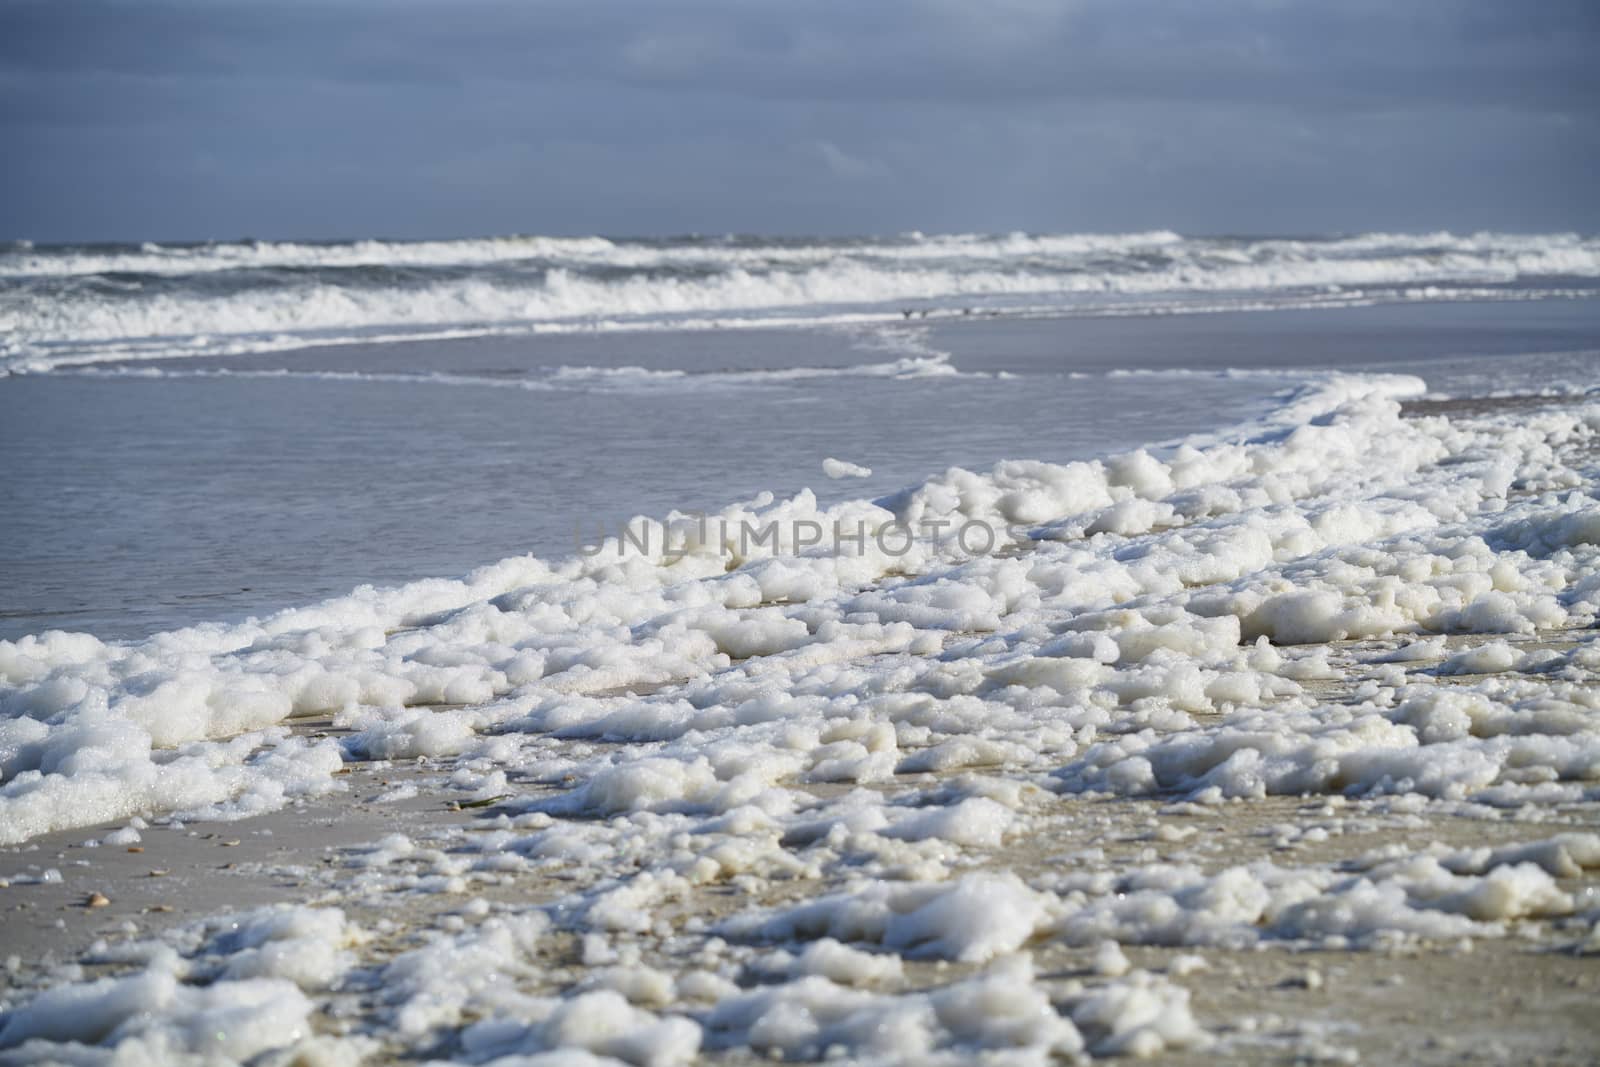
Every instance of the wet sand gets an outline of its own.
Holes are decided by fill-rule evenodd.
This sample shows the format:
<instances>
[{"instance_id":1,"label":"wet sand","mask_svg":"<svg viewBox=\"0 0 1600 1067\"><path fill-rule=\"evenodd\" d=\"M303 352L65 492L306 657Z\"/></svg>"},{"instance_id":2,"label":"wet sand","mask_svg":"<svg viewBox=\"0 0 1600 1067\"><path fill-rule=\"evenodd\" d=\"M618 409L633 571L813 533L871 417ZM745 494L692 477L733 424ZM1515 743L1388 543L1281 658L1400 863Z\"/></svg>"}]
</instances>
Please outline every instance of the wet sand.
<instances>
[{"instance_id":1,"label":"wet sand","mask_svg":"<svg viewBox=\"0 0 1600 1067\"><path fill-rule=\"evenodd\" d=\"M149 827L136 847L86 846L117 827L57 833L0 853L0 941L15 989L46 986L63 977L121 973L123 965L94 962L106 944L152 936L211 914L279 903L340 907L360 927L387 931L358 948L363 966L377 966L453 922L464 895L409 892L377 881L363 888L359 866L375 841L399 832L422 844L502 823L504 810L493 805L463 808L438 767L424 761L350 764L342 796L246 820ZM1154 972L1185 971L1198 954L1204 968L1173 978L1192 993L1195 1016L1222 1043L1207 1050L1163 1053L1161 1063L1361 1062L1586 1064L1600 1054L1600 957L1582 919L1514 923L1512 935L1384 950L1124 946L1132 966ZM1390 800L1272 797L1203 807L1144 800L1062 796L1035 787L1030 800L1038 831L993 851L985 865L1037 880L1086 861L1105 869L1160 861L1193 863L1209 871L1264 860L1281 865L1347 864L1380 849L1491 847L1544 838L1563 831L1600 831L1600 804L1507 812L1486 821L1482 809L1417 814ZM661 912L674 936L640 935L641 961L667 971L683 966L675 936L684 929L752 907L802 902L842 887L836 871L825 879L766 880L758 897L725 882L711 883ZM580 886L558 866L535 874L471 876L468 895L511 910L546 906ZM1043 987L1064 998L1096 982L1091 949L1045 938L1029 946ZM587 971L576 936L557 936L542 955L540 989L558 994L583 984ZM939 986L978 968L941 962L907 964L904 989ZM322 1021L337 1033L363 1012L355 994L332 993ZM1600 898L1600 870L1559 882L1591 911ZM891 787L933 789L962 775L900 775ZM1558 648L1570 645L1575 635L1543 634L1521 644ZM1349 699L1349 686L1323 682L1323 700ZM758 1062L763 1058L729 1049L716 1062ZM58 884L30 881L51 867L62 874ZM1460 636L1449 641L1452 653L1484 639ZM417 795L397 800L379 799L409 785ZM1456 676L1439 684L1469 684L1473 676Z\"/></svg>"},{"instance_id":2,"label":"wet sand","mask_svg":"<svg viewBox=\"0 0 1600 1067\"><path fill-rule=\"evenodd\" d=\"M216 913L280 903L337 907L371 936L350 947L365 974L437 933L459 928L466 899L481 899L501 914L545 907L593 884L593 869L550 863L530 872L469 871L452 891L423 890L426 863L408 883L405 860L370 874L363 861L387 834L458 850L465 835L503 829L539 792L519 783L510 807L450 788L451 760L348 763L341 794L239 821L149 826L135 846L90 845L119 827L58 832L0 852L0 948L13 994L127 969L105 947L150 937ZM1262 943L1239 948L1123 946L1132 967L1161 973L1190 992L1196 1018L1219 1042L1206 1049L1162 1053L1161 1063L1353 1062L1587 1064L1600 1059L1600 949L1591 926L1600 902L1600 869L1557 879L1577 903L1572 916L1510 922L1507 936L1357 949ZM1600 832L1600 803L1593 801L1499 810L1440 801L1417 807L1388 798L1270 797L1209 805L1057 794L1041 772L1019 784L1032 832L988 851L982 865L1036 881L1080 869L1112 871L1157 861L1190 863L1208 872L1254 862L1355 870L1372 854L1520 844L1569 831ZM851 871L837 864L816 876L713 880L656 910L656 926L629 939L641 962L669 973L684 971L686 938L703 940L709 923L742 910L812 900L846 885ZM1091 949L1046 936L1029 944L1042 988L1060 1002L1099 982ZM591 971L577 934L559 928L539 948L538 977L526 992L565 993L583 985ZM315 1026L326 1034L381 1029L370 992L351 985L319 995ZM1344 673L1305 685L1324 703L1355 703L1359 657L1383 642L1344 642L1331 647L1330 661ZM907 962L900 991L941 986L978 968L956 963ZM968 772L901 775L879 789L933 791L984 776ZM1514 648L1562 651L1595 639L1591 632L1557 632L1509 638ZM1430 676L1443 657L1406 663L1411 679L1445 686L1479 682L1478 675ZM1485 402L1427 401L1409 405L1414 415L1468 414L1485 409ZM705 1052L710 1062L741 1063L765 1059L746 1048ZM1448 638L1445 656L1503 637L1475 635ZM838 795L838 786L788 784L818 797ZM643 867L634 856L607 872L623 878ZM332 733L331 722L297 722L297 732ZM379 1058L402 1054L401 1044L384 1043Z\"/></svg>"}]
</instances>

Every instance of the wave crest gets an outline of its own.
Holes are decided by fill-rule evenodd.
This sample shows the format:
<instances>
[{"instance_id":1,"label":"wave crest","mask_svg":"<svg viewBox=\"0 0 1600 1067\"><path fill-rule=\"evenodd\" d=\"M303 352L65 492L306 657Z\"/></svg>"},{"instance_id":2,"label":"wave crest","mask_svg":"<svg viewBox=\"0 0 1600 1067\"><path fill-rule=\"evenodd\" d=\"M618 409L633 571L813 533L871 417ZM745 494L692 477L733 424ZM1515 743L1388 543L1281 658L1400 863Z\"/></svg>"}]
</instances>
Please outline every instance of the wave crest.
<instances>
[{"instance_id":1,"label":"wave crest","mask_svg":"<svg viewBox=\"0 0 1600 1067\"><path fill-rule=\"evenodd\" d=\"M1478 294L1515 298L1550 280L1600 278L1600 240L1569 234L1370 234L1324 239L1187 238L1158 231L1110 235L958 235L790 241L738 238L621 241L604 238L516 237L434 242L246 243L193 246L12 247L0 252L0 369L21 372L110 360L254 352L355 340L385 340L499 332L841 321L948 314L1040 312L1157 313L1192 309L1198 294L1250 294L1253 307L1288 306L1310 300L1446 299L1470 286Z\"/></svg>"}]
</instances>

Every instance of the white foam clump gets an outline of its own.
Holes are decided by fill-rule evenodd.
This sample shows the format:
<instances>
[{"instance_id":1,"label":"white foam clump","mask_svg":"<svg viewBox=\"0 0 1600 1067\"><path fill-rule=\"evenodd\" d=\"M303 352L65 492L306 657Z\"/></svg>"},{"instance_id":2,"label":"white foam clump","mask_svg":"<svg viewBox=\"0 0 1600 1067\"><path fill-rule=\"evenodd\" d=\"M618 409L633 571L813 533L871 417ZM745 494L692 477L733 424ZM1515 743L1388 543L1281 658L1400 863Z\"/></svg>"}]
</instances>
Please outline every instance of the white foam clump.
<instances>
[{"instance_id":1,"label":"white foam clump","mask_svg":"<svg viewBox=\"0 0 1600 1067\"><path fill-rule=\"evenodd\" d=\"M1105 940L1096 949L1091 966L1093 971L1097 974L1113 977L1117 977L1127 973L1131 965L1118 943L1113 940Z\"/></svg>"},{"instance_id":2,"label":"white foam clump","mask_svg":"<svg viewBox=\"0 0 1600 1067\"><path fill-rule=\"evenodd\" d=\"M830 938L826 938L811 943L793 962L790 973L796 976L819 975L841 985L859 986L881 984L899 980L903 975L903 966L899 957L891 955L878 955L855 949Z\"/></svg>"},{"instance_id":3,"label":"white foam clump","mask_svg":"<svg viewBox=\"0 0 1600 1067\"><path fill-rule=\"evenodd\" d=\"M348 922L340 909L293 906L276 906L223 916L200 925L199 932L204 938L188 955L191 972L229 979L280 978L290 980L304 990L322 990L334 985L354 961L348 949L365 941L366 934Z\"/></svg>"},{"instance_id":4,"label":"white foam clump","mask_svg":"<svg viewBox=\"0 0 1600 1067\"><path fill-rule=\"evenodd\" d=\"M402 1039L415 1041L440 1028L459 1029L462 1048L475 1063L565 1049L591 1053L643 1067L670 1067L692 1061L701 1044L700 1026L683 1016L661 1017L632 1005L614 989L593 990L567 999L521 992L517 980L538 977L545 965L535 958L540 941L548 933L550 922L541 911L494 919L467 933L439 938L434 943L398 956L379 977L390 1027Z\"/></svg>"},{"instance_id":5,"label":"white foam clump","mask_svg":"<svg viewBox=\"0 0 1600 1067\"><path fill-rule=\"evenodd\" d=\"M0 1046L7 1062L61 1062L64 1044L77 1049L70 1062L152 1065L188 1063L242 1062L265 1051L316 1042L310 1020L314 1005L306 993L327 989L347 971L353 959L346 949L363 938L338 910L284 906L222 916L173 931L162 941L124 944L100 962L146 961L145 968L124 976L54 986L0 1016Z\"/></svg>"},{"instance_id":6,"label":"white foam clump","mask_svg":"<svg viewBox=\"0 0 1600 1067\"><path fill-rule=\"evenodd\" d=\"M889 1062L957 1062L1003 1051L1010 1062L1043 1063L1092 1051L1095 1055L1153 1055L1163 1050L1206 1047L1211 1039L1191 1015L1187 992L1143 972L1070 998L1063 1015L1036 983L1032 962L1027 953L1005 956L978 975L925 992L892 994L850 989L813 976L723 999L706 1021L707 1030L721 1042L742 1045L786 1058L812 1059L841 1054Z\"/></svg>"},{"instance_id":7,"label":"white foam clump","mask_svg":"<svg viewBox=\"0 0 1600 1067\"><path fill-rule=\"evenodd\" d=\"M871 476L872 472L870 468L850 462L828 457L823 460L823 470L830 479L860 478L866 478Z\"/></svg>"},{"instance_id":8,"label":"white foam clump","mask_svg":"<svg viewBox=\"0 0 1600 1067\"><path fill-rule=\"evenodd\" d=\"M1509 845L1494 849L1483 847L1448 853L1440 859L1440 864L1455 874L1482 874L1502 866L1532 864L1554 878L1571 878L1579 876L1587 869L1600 869L1600 833L1561 833L1545 840Z\"/></svg>"},{"instance_id":9,"label":"white foam clump","mask_svg":"<svg viewBox=\"0 0 1600 1067\"><path fill-rule=\"evenodd\" d=\"M1185 865L1149 865L1095 886L1100 892L1077 906L1055 905L1057 932L1077 944L1100 942L1094 964L1111 975L1127 965L1116 942L1168 945L1217 945L1236 949L1255 945L1263 939L1328 944L1330 938L1352 948L1419 939L1434 940L1500 936L1517 920L1563 917L1575 911L1575 899L1556 884L1550 871L1565 878L1600 864L1600 846L1591 835L1565 835L1551 841L1504 849L1453 853L1444 855L1412 854L1375 862L1355 875L1321 867L1287 868L1264 863L1226 868L1211 875Z\"/></svg>"},{"instance_id":10,"label":"white foam clump","mask_svg":"<svg viewBox=\"0 0 1600 1067\"><path fill-rule=\"evenodd\" d=\"M1466 675L1499 673L1511 670L1520 660L1519 654L1505 641L1492 641L1474 648L1464 650L1449 657L1439 668L1439 673L1447 675L1460 674Z\"/></svg>"},{"instance_id":11,"label":"white foam clump","mask_svg":"<svg viewBox=\"0 0 1600 1067\"><path fill-rule=\"evenodd\" d=\"M1205 1048L1212 1041L1190 1012L1188 991L1148 973L1137 972L1126 981L1113 983L1092 992L1074 1005L1071 1015L1074 1023L1092 1037L1091 1051L1098 1056L1130 1055L1136 1057L1150 1057L1168 1049Z\"/></svg>"},{"instance_id":12,"label":"white foam clump","mask_svg":"<svg viewBox=\"0 0 1600 1067\"><path fill-rule=\"evenodd\" d=\"M1083 1051L1083 1038L1071 1021L1055 1012L1046 993L1035 984L1031 960L1022 954L1002 960L986 973L927 993L889 994L845 988L817 975L724 999L708 1017L706 1028L723 1041L790 1058L820 1059L832 1048L865 1058L888 1057L893 1062L911 1062L938 1052L997 1050L1019 1050L1033 1053L1031 1061L1043 1062L1053 1055L1070 1056Z\"/></svg>"},{"instance_id":13,"label":"white foam clump","mask_svg":"<svg viewBox=\"0 0 1600 1067\"><path fill-rule=\"evenodd\" d=\"M115 1048L118 1064L241 1062L265 1050L284 1047L310 1035L311 1002L291 983L280 980L249 980L197 987L182 984L171 972L153 968L125 977L51 989L8 1015L0 1032L0 1049L12 1049L11 1062L59 1062L53 1043L66 1042Z\"/></svg>"},{"instance_id":14,"label":"white foam clump","mask_svg":"<svg viewBox=\"0 0 1600 1067\"><path fill-rule=\"evenodd\" d=\"M1015 813L1006 806L986 797L968 797L956 804L935 806L902 819L883 832L887 836L914 841L937 839L965 846L993 848L999 846L1016 819Z\"/></svg>"},{"instance_id":15,"label":"white foam clump","mask_svg":"<svg viewBox=\"0 0 1600 1067\"><path fill-rule=\"evenodd\" d=\"M0 1045L7 1062L100 1062L136 1065L242 1062L268 1050L282 1050L284 1062L358 1063L377 1042L358 1032L331 1039L312 1035L312 994L336 988L355 966L353 952L369 940L336 910L285 906L225 915L170 932L162 942L132 942L105 949L97 962L147 964L130 975L50 988L0 1016ZM699 1025L680 1015L662 1017L631 1005L614 989L599 989L562 997L521 992L517 983L538 976L546 964L534 958L551 925L544 914L536 912L490 919L463 933L443 936L393 958L376 974L377 1014L385 1038L416 1042L443 1028L456 1031L463 1054L474 1062L556 1052L594 1055L642 1067L672 1067L692 1061L702 1041Z\"/></svg>"},{"instance_id":16,"label":"white foam clump","mask_svg":"<svg viewBox=\"0 0 1600 1067\"><path fill-rule=\"evenodd\" d=\"M821 937L878 943L912 958L937 958L967 962L982 962L1016 950L1031 939L1046 919L1045 901L1012 874L971 874L950 882L927 885L877 882L851 892L832 895L766 917L758 912L740 915L722 925L729 935L778 940Z\"/></svg>"}]
</instances>

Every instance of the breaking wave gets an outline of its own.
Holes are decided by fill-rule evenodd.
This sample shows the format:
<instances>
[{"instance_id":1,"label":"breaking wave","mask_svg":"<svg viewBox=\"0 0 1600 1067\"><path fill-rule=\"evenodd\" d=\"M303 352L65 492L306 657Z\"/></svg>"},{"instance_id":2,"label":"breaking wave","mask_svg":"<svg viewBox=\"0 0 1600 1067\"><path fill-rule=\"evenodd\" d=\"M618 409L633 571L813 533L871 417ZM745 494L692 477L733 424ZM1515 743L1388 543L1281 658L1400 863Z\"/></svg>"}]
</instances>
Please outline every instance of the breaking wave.
<instances>
[{"instance_id":1,"label":"breaking wave","mask_svg":"<svg viewBox=\"0 0 1600 1067\"><path fill-rule=\"evenodd\" d=\"M1188 238L1157 231L1124 235L963 235L787 240L743 237L618 240L602 238L510 237L452 241L309 243L247 242L192 245L11 246L0 249L0 371L35 372L94 362L256 352L325 344L548 331L784 324L966 314L1154 314L1228 307L1250 309L1395 300L1594 295L1593 279L1600 277L1600 239L1575 235L1379 234L1313 239Z\"/></svg>"}]
</instances>

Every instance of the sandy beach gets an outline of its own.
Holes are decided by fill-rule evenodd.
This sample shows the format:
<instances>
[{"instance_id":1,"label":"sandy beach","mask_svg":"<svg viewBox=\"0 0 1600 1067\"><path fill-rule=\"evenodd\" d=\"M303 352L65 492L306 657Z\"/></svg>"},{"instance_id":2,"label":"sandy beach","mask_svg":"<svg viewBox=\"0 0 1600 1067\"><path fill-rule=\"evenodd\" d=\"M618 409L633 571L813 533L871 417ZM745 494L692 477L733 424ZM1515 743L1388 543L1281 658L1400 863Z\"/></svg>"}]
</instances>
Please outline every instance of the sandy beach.
<instances>
[{"instance_id":1,"label":"sandy beach","mask_svg":"<svg viewBox=\"0 0 1600 1067\"><path fill-rule=\"evenodd\" d=\"M0 1067L1059 1067L1109 1064L1600 1066L1600 197L1600 6L1591 0L1293 3L1286 0L777 3L0 0L0 1056Z\"/></svg>"},{"instance_id":2,"label":"sandy beach","mask_svg":"<svg viewBox=\"0 0 1600 1067\"><path fill-rule=\"evenodd\" d=\"M336 744L347 762L319 793L255 818L116 821L37 835L0 853L9 1013L0 1017L0 1063L89 1050L50 1042L123 1032L121 1055L202 1054L267 1063L355 1063L417 1058L495 1064L800 1060L1014 1062L1135 1054L1172 1062L1590 1063L1600 1045L1600 808L1594 796L1597 653L1593 626L1479 625L1481 632L1255 641L1232 630L1217 652L1148 597L1102 624L1057 635L1109 633L1124 643L1082 653L980 656L1001 626L943 624L934 640L856 636L827 650L745 630L709 698L681 680L600 672L567 693L583 714L558 717L562 700L525 695L487 705L421 704L403 712L302 715L270 746ZM1544 471L1594 472L1595 409L1556 397L1406 401L1405 430L1448 442L1476 427L1545 426ZM767 735L759 679L782 678L789 693L825 693L859 665L877 699ZM1306 788L1219 756L1163 785L1159 745L1204 743L1244 728L1228 750L1280 751L1323 784ZM1264 726L1276 716L1310 731L1356 731L1320 756L1296 756ZM1089 733L1040 713L1067 691L1066 669L1105 716ZM963 719L966 693L1032 710L1032 719ZM161 972L219 999L190 1005L138 985ZM1212 670L1195 682L1152 674L1169 647ZM1157 763L1096 760L1100 739L1135 738ZM1379 721L1417 731L1387 771ZM1008 554L1013 563L1083 537L1082 526ZM1507 488L1504 508L1549 499L1532 483ZM904 587L892 576L851 589L852 602ZM1120 557L1164 529L1119 531ZM226 1014L247 1005L273 1032ZM1109 701L1093 697L1094 686L1131 686ZM717 762L695 779L698 744ZM981 662L977 674L926 673ZM1471 745L1494 760L1485 776Z\"/></svg>"},{"instance_id":3,"label":"sandy beach","mask_svg":"<svg viewBox=\"0 0 1600 1067\"><path fill-rule=\"evenodd\" d=\"M0 1003L0 1067L1094 1067L1107 1064L1600 1066L1600 197L1600 6L1592 0L1402 4L1155 0L779 2L0 0Z\"/></svg>"},{"instance_id":4,"label":"sandy beach","mask_svg":"<svg viewBox=\"0 0 1600 1067\"><path fill-rule=\"evenodd\" d=\"M353 764L346 798L242 821L148 830L136 854L118 846L82 847L102 830L51 835L2 857L8 978L17 991L128 972L114 946L168 934L206 916L276 905L340 908L365 937L349 947L361 967L376 970L406 951L457 930L486 901L490 914L516 914L553 905L593 882L564 864L507 877L473 876L455 893L420 892L404 883L437 868L428 859L398 865L413 878L383 879L355 890L349 884L383 836L403 833L421 848L450 847L460 834L486 832L501 819L493 810L459 810L438 772L411 764L376 768ZM1264 947L1126 945L1123 954L1130 969L1165 975L1189 993L1194 1017L1212 1039L1194 1049L1162 1049L1160 1063L1382 1062L1583 1064L1591 1062L1598 1035L1592 1007L1600 986L1592 924L1564 916L1514 924L1501 936L1417 941L1358 951L1291 945ZM1481 812L1394 811L1394 803L1274 797L1198 811L1156 801L1059 798L1039 790L1030 802L1030 833L984 855L983 867L1037 879L1071 856L1099 853L1087 869L1109 871L1158 859L1216 869L1260 861L1357 869L1371 853L1516 846L1566 833L1600 831L1600 812L1592 802L1549 814L1484 819ZM849 874L835 869L817 878L785 878L750 887L719 880L699 885L655 914L672 932L641 932L628 938L629 954L663 974L681 976L697 961L684 948L684 927L755 906L775 906L839 890ZM1095 949L1044 938L1029 948L1042 990L1063 1007L1108 981ZM581 939L571 934L539 944L524 991L556 996L594 984ZM329 1035L370 1030L380 1036L373 1059L402 1055L405 1043L381 1040L386 1024L368 996L353 990L319 996L315 1030ZM943 986L982 968L938 962L908 964L893 981L869 982L867 987L896 992ZM1579 901L1600 897L1600 874L1592 867L1557 879ZM959 776L911 775L889 788L959 787ZM721 1051L715 1062L763 1062L767 1056L737 1048ZM750 965L763 955L734 946L716 962ZM415 784L419 796L383 803L396 784ZM29 884L28 880L51 866L64 874L59 884ZM110 898L104 908L87 906L94 892ZM662 1008L652 987L641 1003Z\"/></svg>"}]
</instances>

